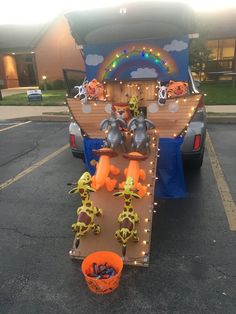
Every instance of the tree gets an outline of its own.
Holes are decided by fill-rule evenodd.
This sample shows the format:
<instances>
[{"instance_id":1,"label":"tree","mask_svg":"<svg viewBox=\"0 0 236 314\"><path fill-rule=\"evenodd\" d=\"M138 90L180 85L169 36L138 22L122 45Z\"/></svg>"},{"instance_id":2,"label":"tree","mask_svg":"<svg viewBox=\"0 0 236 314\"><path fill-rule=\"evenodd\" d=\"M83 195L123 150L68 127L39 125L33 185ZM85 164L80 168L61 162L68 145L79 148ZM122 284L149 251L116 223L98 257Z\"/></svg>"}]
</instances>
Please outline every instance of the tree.
<instances>
[{"instance_id":1,"label":"tree","mask_svg":"<svg viewBox=\"0 0 236 314\"><path fill-rule=\"evenodd\" d=\"M199 76L199 79L201 82L202 78L202 74L204 73L205 67L206 62L210 60L211 53L211 49L208 48L206 44L207 44L207 39L206 34L201 34L200 33L199 38L191 40L189 48L189 63L192 70L194 72Z\"/></svg>"}]
</instances>

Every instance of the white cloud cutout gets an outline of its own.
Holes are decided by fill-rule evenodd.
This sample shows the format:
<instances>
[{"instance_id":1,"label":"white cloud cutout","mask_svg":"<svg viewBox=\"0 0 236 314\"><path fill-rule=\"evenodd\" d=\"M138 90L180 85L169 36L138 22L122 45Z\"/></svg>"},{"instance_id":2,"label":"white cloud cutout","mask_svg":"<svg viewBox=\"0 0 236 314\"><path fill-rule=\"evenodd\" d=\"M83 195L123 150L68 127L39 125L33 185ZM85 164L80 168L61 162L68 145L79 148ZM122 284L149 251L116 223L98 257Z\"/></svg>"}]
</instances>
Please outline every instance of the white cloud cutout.
<instances>
[{"instance_id":1,"label":"white cloud cutout","mask_svg":"<svg viewBox=\"0 0 236 314\"><path fill-rule=\"evenodd\" d=\"M139 68L135 71L132 71L130 75L131 75L132 78L155 78L159 75L158 74L154 68L150 68L144 67L146 68Z\"/></svg>"},{"instance_id":2,"label":"white cloud cutout","mask_svg":"<svg viewBox=\"0 0 236 314\"><path fill-rule=\"evenodd\" d=\"M86 56L86 60L85 61L87 65L92 66L96 66L104 61L104 57L101 55L93 54L89 54Z\"/></svg>"},{"instance_id":3,"label":"white cloud cutout","mask_svg":"<svg viewBox=\"0 0 236 314\"><path fill-rule=\"evenodd\" d=\"M173 39L171 43L164 46L163 49L169 52L170 51L179 51L177 52L187 49L188 45L187 43L183 41L174 40Z\"/></svg>"}]
</instances>

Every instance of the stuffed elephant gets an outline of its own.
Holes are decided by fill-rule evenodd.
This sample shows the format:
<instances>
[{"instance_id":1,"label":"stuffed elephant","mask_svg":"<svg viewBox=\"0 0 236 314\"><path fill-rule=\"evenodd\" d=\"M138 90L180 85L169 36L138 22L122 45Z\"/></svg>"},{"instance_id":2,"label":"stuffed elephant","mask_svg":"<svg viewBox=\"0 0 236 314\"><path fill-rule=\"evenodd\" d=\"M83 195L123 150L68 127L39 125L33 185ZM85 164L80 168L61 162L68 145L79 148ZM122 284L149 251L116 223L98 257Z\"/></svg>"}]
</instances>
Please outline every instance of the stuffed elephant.
<instances>
[{"instance_id":1,"label":"stuffed elephant","mask_svg":"<svg viewBox=\"0 0 236 314\"><path fill-rule=\"evenodd\" d=\"M149 120L144 117L143 113L140 114L140 115L131 119L128 125L128 130L130 131L134 131L134 133L132 138L131 147L132 151L136 151L141 153L145 153L145 154L150 152L149 141L150 141L149 136L147 133L147 130L156 128L154 124Z\"/></svg>"},{"instance_id":2,"label":"stuffed elephant","mask_svg":"<svg viewBox=\"0 0 236 314\"><path fill-rule=\"evenodd\" d=\"M127 127L127 126L124 120L119 118L116 118L114 113L112 113L110 118L109 119L105 119L101 122L100 126L100 130L104 130L107 131L107 136L105 142L105 146L110 148L114 150L118 149L120 145L122 146L124 151L127 152L127 147L125 141L125 137L121 129L122 128L123 129Z\"/></svg>"}]
</instances>

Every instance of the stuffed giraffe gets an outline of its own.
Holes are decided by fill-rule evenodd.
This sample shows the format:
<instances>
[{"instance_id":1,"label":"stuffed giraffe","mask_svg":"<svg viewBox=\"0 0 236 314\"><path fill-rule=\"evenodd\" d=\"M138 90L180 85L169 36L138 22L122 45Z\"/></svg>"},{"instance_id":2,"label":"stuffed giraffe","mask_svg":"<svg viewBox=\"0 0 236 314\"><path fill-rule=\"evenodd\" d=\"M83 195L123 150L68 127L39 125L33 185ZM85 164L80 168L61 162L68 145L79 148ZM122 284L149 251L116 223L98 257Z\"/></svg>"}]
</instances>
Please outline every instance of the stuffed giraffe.
<instances>
[{"instance_id":1,"label":"stuffed giraffe","mask_svg":"<svg viewBox=\"0 0 236 314\"><path fill-rule=\"evenodd\" d=\"M129 107L132 112L133 112L133 116L135 117L139 115L140 113L139 104L139 100L137 96L132 96L129 101Z\"/></svg>"},{"instance_id":2,"label":"stuffed giraffe","mask_svg":"<svg viewBox=\"0 0 236 314\"><path fill-rule=\"evenodd\" d=\"M132 204L132 198L136 198L140 199L141 197L137 194L134 191L134 182L133 178L129 177L128 177L125 182L123 187L123 191L120 191L113 194L114 196L119 197L124 197L124 201L125 201L123 210L118 217L118 221L120 225L119 229L116 231L115 236L116 237L118 241L122 243L122 253L123 257L125 256L127 243L132 237L135 242L139 242L138 233L136 228L136 224L137 222L138 224L139 220L138 214L134 211Z\"/></svg>"},{"instance_id":3,"label":"stuffed giraffe","mask_svg":"<svg viewBox=\"0 0 236 314\"><path fill-rule=\"evenodd\" d=\"M75 234L75 240L74 245L76 249L79 245L80 238L91 230L95 234L99 234L101 229L100 226L94 223L94 216L102 216L102 209L96 207L90 199L90 192L95 192L95 190L90 186L91 182L91 176L89 172L85 172L78 181L76 187L69 191L69 194L79 193L81 197L82 205L77 209L77 213L78 217L76 223L72 224L72 229Z\"/></svg>"}]
</instances>

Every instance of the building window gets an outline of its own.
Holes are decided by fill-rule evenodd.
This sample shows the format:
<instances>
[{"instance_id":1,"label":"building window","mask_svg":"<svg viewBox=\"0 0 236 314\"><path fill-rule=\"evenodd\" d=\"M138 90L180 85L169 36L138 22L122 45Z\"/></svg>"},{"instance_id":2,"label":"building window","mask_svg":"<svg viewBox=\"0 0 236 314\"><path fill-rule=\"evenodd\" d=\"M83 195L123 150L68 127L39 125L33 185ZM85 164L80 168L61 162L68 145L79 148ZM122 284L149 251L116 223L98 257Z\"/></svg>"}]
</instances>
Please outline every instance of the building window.
<instances>
[{"instance_id":1,"label":"building window","mask_svg":"<svg viewBox=\"0 0 236 314\"><path fill-rule=\"evenodd\" d=\"M213 60L231 60L234 58L235 48L235 39L221 39L219 40L210 40L207 42L207 46L211 51L210 59Z\"/></svg>"}]
</instances>

